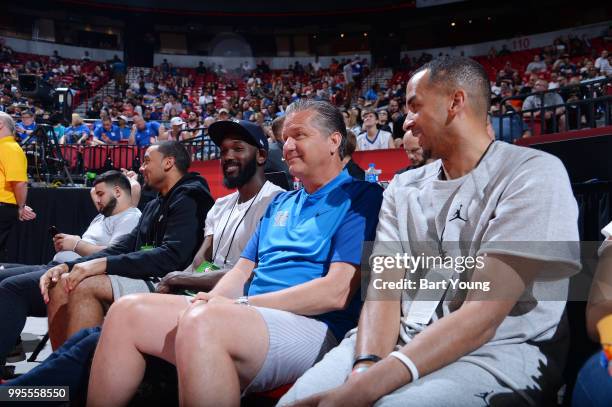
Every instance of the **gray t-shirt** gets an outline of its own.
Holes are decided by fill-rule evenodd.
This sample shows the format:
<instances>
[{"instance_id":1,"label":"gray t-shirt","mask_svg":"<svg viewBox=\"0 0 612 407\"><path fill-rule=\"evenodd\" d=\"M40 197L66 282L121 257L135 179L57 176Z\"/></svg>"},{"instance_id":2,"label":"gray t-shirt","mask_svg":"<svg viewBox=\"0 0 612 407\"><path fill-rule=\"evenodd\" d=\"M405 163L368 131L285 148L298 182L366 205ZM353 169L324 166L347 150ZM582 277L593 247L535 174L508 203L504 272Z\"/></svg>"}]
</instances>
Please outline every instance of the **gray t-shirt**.
<instances>
[{"instance_id":1,"label":"gray t-shirt","mask_svg":"<svg viewBox=\"0 0 612 407\"><path fill-rule=\"evenodd\" d=\"M452 256L475 256L496 253L541 260L541 270L535 281L497 329L492 340L461 360L477 363L510 386L533 386L537 377L553 383L559 382L565 356L563 338L567 338L562 317L567 296L568 277L580 270L577 222L578 210L565 168L557 158L544 152L495 141L476 169L460 178L444 181L440 179L441 161L437 161L420 168L395 176L384 193L373 256L393 256L397 253L438 256L441 250ZM399 344L408 342L428 325L415 326L406 322L416 293L407 290L402 293L402 317ZM466 292L449 288L433 314L432 322L460 308ZM404 278L417 281L427 276L430 270L420 270L414 273L406 272ZM471 271L459 275L460 280L470 280Z\"/></svg>"},{"instance_id":2,"label":"gray t-shirt","mask_svg":"<svg viewBox=\"0 0 612 407\"><path fill-rule=\"evenodd\" d=\"M213 235L213 263L223 269L229 269L234 266L252 235L271 200L280 192L285 190L268 181L266 181L257 195L248 201L238 204L239 193L236 192L218 199L208 213L205 222L205 236Z\"/></svg>"},{"instance_id":3,"label":"gray t-shirt","mask_svg":"<svg viewBox=\"0 0 612 407\"><path fill-rule=\"evenodd\" d=\"M542 107L542 101L544 106L545 107L556 106L564 104L562 97L557 93L552 92L550 93L545 93L543 96L539 95L531 95L526 98L522 106L522 110L525 111L534 109L538 109Z\"/></svg>"},{"instance_id":4,"label":"gray t-shirt","mask_svg":"<svg viewBox=\"0 0 612 407\"><path fill-rule=\"evenodd\" d=\"M115 243L123 236L131 232L138 224L141 214L138 208L131 207L117 214L107 217L99 213L92 221L82 237L83 241L100 246L110 246ZM64 251L56 253L53 260L61 263L74 260L81 257L78 253L71 251Z\"/></svg>"}]
</instances>

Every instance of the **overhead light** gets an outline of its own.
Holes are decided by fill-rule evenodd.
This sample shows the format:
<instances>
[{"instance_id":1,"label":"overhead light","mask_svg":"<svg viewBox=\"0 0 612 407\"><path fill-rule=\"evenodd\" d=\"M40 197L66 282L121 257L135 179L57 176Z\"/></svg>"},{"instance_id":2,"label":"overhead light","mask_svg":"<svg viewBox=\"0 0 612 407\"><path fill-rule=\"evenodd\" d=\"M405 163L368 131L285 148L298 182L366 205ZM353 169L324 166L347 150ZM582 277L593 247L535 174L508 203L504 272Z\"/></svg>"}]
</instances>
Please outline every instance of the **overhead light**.
<instances>
[{"instance_id":1,"label":"overhead light","mask_svg":"<svg viewBox=\"0 0 612 407\"><path fill-rule=\"evenodd\" d=\"M367 37L368 35L367 31L366 33L365 31L363 34L364 37Z\"/></svg>"},{"instance_id":2,"label":"overhead light","mask_svg":"<svg viewBox=\"0 0 612 407\"><path fill-rule=\"evenodd\" d=\"M490 21L491 21L492 18L491 17L487 17L487 20Z\"/></svg>"},{"instance_id":3,"label":"overhead light","mask_svg":"<svg viewBox=\"0 0 612 407\"><path fill-rule=\"evenodd\" d=\"M344 33L341 33L340 36L342 38L344 38Z\"/></svg>"},{"instance_id":4,"label":"overhead light","mask_svg":"<svg viewBox=\"0 0 612 407\"><path fill-rule=\"evenodd\" d=\"M451 26L454 27L456 26L456 23L455 22L451 22Z\"/></svg>"},{"instance_id":5,"label":"overhead light","mask_svg":"<svg viewBox=\"0 0 612 407\"><path fill-rule=\"evenodd\" d=\"M472 24L472 20L471 19L467 22L470 24Z\"/></svg>"},{"instance_id":6,"label":"overhead light","mask_svg":"<svg viewBox=\"0 0 612 407\"><path fill-rule=\"evenodd\" d=\"M317 36L315 33L313 36L313 39L316 39L317 37Z\"/></svg>"}]
</instances>

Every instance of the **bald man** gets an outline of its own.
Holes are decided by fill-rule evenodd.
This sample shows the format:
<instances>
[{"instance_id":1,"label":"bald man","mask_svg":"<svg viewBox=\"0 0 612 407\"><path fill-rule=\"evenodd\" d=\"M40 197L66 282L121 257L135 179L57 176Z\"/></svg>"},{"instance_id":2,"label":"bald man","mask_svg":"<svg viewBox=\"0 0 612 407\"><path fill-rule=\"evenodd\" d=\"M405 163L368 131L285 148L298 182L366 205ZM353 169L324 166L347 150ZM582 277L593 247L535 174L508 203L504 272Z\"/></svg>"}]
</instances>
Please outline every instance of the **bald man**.
<instances>
[{"instance_id":1,"label":"bald man","mask_svg":"<svg viewBox=\"0 0 612 407\"><path fill-rule=\"evenodd\" d=\"M396 174L401 174L409 170L418 168L426 163L426 158L422 148L419 144L419 139L412 134L412 130L407 130L404 134L402 141L402 145L407 155L410 162L409 166L406 167L397 171Z\"/></svg>"}]
</instances>

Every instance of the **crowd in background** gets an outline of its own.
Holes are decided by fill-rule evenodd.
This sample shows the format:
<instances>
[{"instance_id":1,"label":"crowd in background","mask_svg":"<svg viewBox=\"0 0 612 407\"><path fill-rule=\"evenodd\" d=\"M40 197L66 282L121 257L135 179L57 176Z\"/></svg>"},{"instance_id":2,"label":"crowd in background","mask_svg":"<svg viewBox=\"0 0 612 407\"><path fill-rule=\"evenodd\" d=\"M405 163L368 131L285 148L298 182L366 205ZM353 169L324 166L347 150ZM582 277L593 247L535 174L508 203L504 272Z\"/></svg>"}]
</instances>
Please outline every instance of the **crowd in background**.
<instances>
[{"instance_id":1,"label":"crowd in background","mask_svg":"<svg viewBox=\"0 0 612 407\"><path fill-rule=\"evenodd\" d=\"M128 81L126 64L117 57L102 64L91 62L87 51L81 60L64 59L55 52L53 56L29 59L2 44L0 51L1 80L0 111L6 111L20 121L18 128L20 137L28 136L29 124L48 120L52 122L62 143L85 143L90 145L126 143L144 146L155 140L186 140L206 135L208 127L217 120L242 119L259 123L271 137L269 125L277 117L282 116L290 103L301 98L324 100L344 109L347 127L357 136L365 133L364 110L376 110L376 129L391 133L395 147L399 147L403 133L400 128L405 116L404 88L411 72L433 57L425 52L418 58L405 57L391 79L365 81L371 71L367 61L358 57L335 59L325 68L317 61L305 65L297 61L284 70L273 70L262 60L253 67L246 61L237 69L229 70L220 65L205 66L201 61L196 68L177 68L166 60L151 70L141 69L135 79ZM498 51L492 48L487 56L475 58L488 69L491 81L492 102L490 111L492 115L514 115L517 123L512 132L524 137L532 135L534 117L539 120L537 109L604 95L604 88L591 88L580 85L612 76L612 68L604 37L589 41L585 38L563 37L556 39L552 45L526 52L512 53L505 47ZM54 114L40 100L24 97L19 87L19 74L35 74L54 87L69 86L73 93L93 89L107 78L114 78L116 94L90 97L84 117L73 115L71 122ZM548 132L578 129L591 118L586 113L572 116L567 124L561 107L555 111L554 129L550 113L546 113ZM106 117L113 121L106 138L101 128ZM545 97L527 97L531 92L549 92ZM370 149L387 147L370 139ZM378 133L371 131L372 137L378 137ZM522 117L516 114L527 110ZM130 138L133 129L136 137Z\"/></svg>"}]
</instances>

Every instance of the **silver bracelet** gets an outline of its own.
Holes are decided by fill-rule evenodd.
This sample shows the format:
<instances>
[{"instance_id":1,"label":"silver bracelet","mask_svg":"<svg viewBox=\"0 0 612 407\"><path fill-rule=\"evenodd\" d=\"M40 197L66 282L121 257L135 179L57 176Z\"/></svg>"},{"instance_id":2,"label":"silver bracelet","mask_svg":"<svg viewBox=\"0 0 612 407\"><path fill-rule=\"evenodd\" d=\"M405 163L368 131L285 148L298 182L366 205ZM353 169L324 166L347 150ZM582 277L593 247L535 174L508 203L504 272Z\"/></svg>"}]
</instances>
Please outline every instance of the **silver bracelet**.
<instances>
[{"instance_id":1,"label":"silver bracelet","mask_svg":"<svg viewBox=\"0 0 612 407\"><path fill-rule=\"evenodd\" d=\"M236 299L234 303L236 304L249 306L250 305L249 303L248 296L241 296Z\"/></svg>"},{"instance_id":2,"label":"silver bracelet","mask_svg":"<svg viewBox=\"0 0 612 407\"><path fill-rule=\"evenodd\" d=\"M402 353L398 351L394 351L389 354L389 356L394 357L400 361L410 372L412 377L412 382L413 382L419 379L419 373L417 368L413 361L409 357Z\"/></svg>"},{"instance_id":3,"label":"silver bracelet","mask_svg":"<svg viewBox=\"0 0 612 407\"><path fill-rule=\"evenodd\" d=\"M76 249L78 245L81 241L83 239L78 239L72 251L75 252L76 252Z\"/></svg>"}]
</instances>

